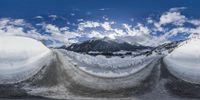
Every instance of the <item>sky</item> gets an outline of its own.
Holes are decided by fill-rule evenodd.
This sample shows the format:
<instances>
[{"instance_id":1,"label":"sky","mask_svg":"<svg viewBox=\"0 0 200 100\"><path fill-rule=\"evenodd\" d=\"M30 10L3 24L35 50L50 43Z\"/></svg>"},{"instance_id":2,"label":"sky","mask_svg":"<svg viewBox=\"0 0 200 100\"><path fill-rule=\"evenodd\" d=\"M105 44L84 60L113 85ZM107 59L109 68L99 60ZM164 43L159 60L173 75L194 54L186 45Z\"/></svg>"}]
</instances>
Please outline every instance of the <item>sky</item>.
<instances>
[{"instance_id":1,"label":"sky","mask_svg":"<svg viewBox=\"0 0 200 100\"><path fill-rule=\"evenodd\" d=\"M51 46L69 45L73 43L81 42L89 39L98 38L102 39L107 37L116 41L124 42L128 42L132 44L138 44L150 46L156 46L165 43L173 41L181 40L197 36L199 36L200 32L200 13L198 13L200 10L200 0L0 0L0 36L10 35L31 37L32 38L43 41L46 45Z\"/></svg>"}]
</instances>

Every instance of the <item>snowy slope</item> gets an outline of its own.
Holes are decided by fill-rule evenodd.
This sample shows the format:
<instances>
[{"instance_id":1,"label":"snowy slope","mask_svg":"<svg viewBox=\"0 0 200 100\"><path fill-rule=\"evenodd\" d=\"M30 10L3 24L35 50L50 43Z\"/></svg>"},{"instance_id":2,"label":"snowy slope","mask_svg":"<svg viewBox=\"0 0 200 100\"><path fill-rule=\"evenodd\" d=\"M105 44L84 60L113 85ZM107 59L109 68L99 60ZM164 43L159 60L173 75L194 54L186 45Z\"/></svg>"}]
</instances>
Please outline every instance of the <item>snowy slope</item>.
<instances>
[{"instance_id":1,"label":"snowy slope","mask_svg":"<svg viewBox=\"0 0 200 100\"><path fill-rule=\"evenodd\" d=\"M164 61L167 66L167 67L172 74L179 78L188 82L200 84L200 50L200 39L196 38L194 38L189 40L188 40L180 44L174 51L164 58Z\"/></svg>"},{"instance_id":2,"label":"snowy slope","mask_svg":"<svg viewBox=\"0 0 200 100\"><path fill-rule=\"evenodd\" d=\"M7 83L15 83L26 79L37 73L42 67L48 63L51 57L50 57L52 53L51 50L46 47L40 42L36 40L28 38L22 37L11 36L7 37L0 37L0 84Z\"/></svg>"},{"instance_id":3,"label":"snowy slope","mask_svg":"<svg viewBox=\"0 0 200 100\"><path fill-rule=\"evenodd\" d=\"M184 42L182 41L173 41L175 42L166 43L159 46L158 46L152 50L152 55L153 53L163 55L167 55L173 51L181 42Z\"/></svg>"},{"instance_id":4,"label":"snowy slope","mask_svg":"<svg viewBox=\"0 0 200 100\"><path fill-rule=\"evenodd\" d=\"M59 50L64 54L70 58L72 63L77 66L82 70L90 74L102 77L120 77L129 75L134 73L142 69L151 62L156 59L160 58L160 56L153 55L151 56L147 56L143 55L135 57L133 56L126 56L122 58L117 56L112 57L108 58L104 56L100 55L96 56L91 56L87 54L76 53L76 52L64 50Z\"/></svg>"}]
</instances>

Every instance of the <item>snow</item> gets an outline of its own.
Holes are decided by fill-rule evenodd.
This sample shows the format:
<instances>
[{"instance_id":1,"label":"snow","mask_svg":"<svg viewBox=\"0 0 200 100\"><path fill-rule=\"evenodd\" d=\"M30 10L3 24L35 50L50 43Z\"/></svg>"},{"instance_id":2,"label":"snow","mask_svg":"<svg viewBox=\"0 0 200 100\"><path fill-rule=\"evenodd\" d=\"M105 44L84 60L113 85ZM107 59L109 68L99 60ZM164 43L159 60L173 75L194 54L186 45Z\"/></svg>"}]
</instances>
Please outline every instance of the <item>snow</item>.
<instances>
[{"instance_id":1,"label":"snow","mask_svg":"<svg viewBox=\"0 0 200 100\"><path fill-rule=\"evenodd\" d=\"M131 55L132 54L132 55L138 55L141 54L142 52L148 51L148 50L140 50L140 51L125 51L125 50L120 50L120 51L112 52L112 54L117 56L118 55L119 56L119 55ZM90 51L88 52L89 55L102 55L103 54L103 52L99 52L99 51ZM149 51L151 51L149 50Z\"/></svg>"},{"instance_id":2,"label":"snow","mask_svg":"<svg viewBox=\"0 0 200 100\"><path fill-rule=\"evenodd\" d=\"M29 38L13 36L1 36L0 39L0 84L10 83L14 83L22 81L30 77L38 72L42 67L48 63L51 57L50 57L52 53L51 50L46 47L40 42L36 40Z\"/></svg>"},{"instance_id":3,"label":"snow","mask_svg":"<svg viewBox=\"0 0 200 100\"><path fill-rule=\"evenodd\" d=\"M200 39L198 38L195 38L188 40L182 43L172 52L167 56L164 59L164 61L167 66L167 67L172 74L181 79L188 82L193 83L200 84L200 52L200 48L199 43L200 45Z\"/></svg>"},{"instance_id":4,"label":"snow","mask_svg":"<svg viewBox=\"0 0 200 100\"><path fill-rule=\"evenodd\" d=\"M139 64L130 66L119 66L117 68L114 62L113 67L109 66L99 66L91 64L81 62L73 58L69 55L69 53L74 56L85 56L84 60L85 59L90 59L90 57L95 59L96 57L93 56L87 57L83 54L77 53L77 55L73 55L75 52L68 51L63 49L55 49L54 51L56 52L62 64L63 70L68 74L66 75L72 79L73 80L68 80L74 82L75 82L75 84L93 89L100 90L117 90L123 88L137 87L140 84L149 76L159 61L159 57L154 57L153 56L151 60L146 60L143 64ZM105 60L109 60L114 58L110 57L112 58L106 58L105 56ZM120 58L120 57L116 59L126 60L127 59ZM118 63L123 63L119 61ZM130 63L126 64L129 65ZM145 56L144 59L146 58Z\"/></svg>"},{"instance_id":5,"label":"snow","mask_svg":"<svg viewBox=\"0 0 200 100\"><path fill-rule=\"evenodd\" d=\"M60 50L60 51L72 60L69 61L82 70L90 74L102 77L120 77L124 76L129 75L138 71L142 69L154 60L160 57L156 56L147 56L143 55L135 57L133 56L129 56L121 57L117 56L109 57L109 58L105 56L101 55L95 56L89 56L91 55L78 53L72 51Z\"/></svg>"}]
</instances>

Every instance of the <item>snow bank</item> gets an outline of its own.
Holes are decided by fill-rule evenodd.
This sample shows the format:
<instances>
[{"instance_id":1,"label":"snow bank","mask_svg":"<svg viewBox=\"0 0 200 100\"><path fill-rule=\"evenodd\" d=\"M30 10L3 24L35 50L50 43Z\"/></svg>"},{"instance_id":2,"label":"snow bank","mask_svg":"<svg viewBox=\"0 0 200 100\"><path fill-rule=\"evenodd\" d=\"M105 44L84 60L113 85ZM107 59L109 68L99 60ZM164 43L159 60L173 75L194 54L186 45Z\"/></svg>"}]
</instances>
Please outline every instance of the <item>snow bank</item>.
<instances>
[{"instance_id":1,"label":"snow bank","mask_svg":"<svg viewBox=\"0 0 200 100\"><path fill-rule=\"evenodd\" d=\"M5 37L7 36L3 37L0 37L0 84L15 83L26 79L37 73L44 65L48 64L51 57L50 57L52 53L51 50L46 47L40 42L36 40L29 38L13 36Z\"/></svg>"},{"instance_id":2,"label":"snow bank","mask_svg":"<svg viewBox=\"0 0 200 100\"><path fill-rule=\"evenodd\" d=\"M200 39L196 38L194 38L189 40L188 40L180 44L174 51L164 58L164 61L167 66L167 67L172 74L179 78L188 82L200 84L200 50Z\"/></svg>"}]
</instances>

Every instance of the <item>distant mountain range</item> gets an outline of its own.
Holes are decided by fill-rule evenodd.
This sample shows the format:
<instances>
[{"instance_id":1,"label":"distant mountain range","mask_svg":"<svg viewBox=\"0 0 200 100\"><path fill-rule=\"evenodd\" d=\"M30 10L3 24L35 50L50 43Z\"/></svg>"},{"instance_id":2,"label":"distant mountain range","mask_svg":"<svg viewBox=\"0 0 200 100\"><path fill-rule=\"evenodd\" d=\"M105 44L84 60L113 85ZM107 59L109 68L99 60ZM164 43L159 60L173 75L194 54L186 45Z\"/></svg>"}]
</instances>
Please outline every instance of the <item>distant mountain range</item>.
<instances>
[{"instance_id":1,"label":"distant mountain range","mask_svg":"<svg viewBox=\"0 0 200 100\"><path fill-rule=\"evenodd\" d=\"M106 39L90 39L92 40L88 40L81 43L75 43L67 47L68 46L63 46L59 48L66 49L72 51L79 52L83 52L87 53L92 51L99 52L107 53L121 51L137 51L147 49L151 49L152 47L145 46L139 45L132 45L126 42L117 42L112 40Z\"/></svg>"},{"instance_id":2,"label":"distant mountain range","mask_svg":"<svg viewBox=\"0 0 200 100\"><path fill-rule=\"evenodd\" d=\"M77 52L86 53L92 55L100 55L115 56L132 55L136 55L134 56L141 55L148 55L155 54L166 55L174 50L182 41L177 41L163 44L156 47L143 46L138 44L133 45L126 42L119 42L111 40L106 38L107 39L93 39L85 41L81 43L75 43L69 46L65 46L65 45L58 48L59 49L63 49L72 51Z\"/></svg>"}]
</instances>

